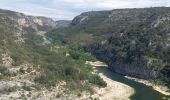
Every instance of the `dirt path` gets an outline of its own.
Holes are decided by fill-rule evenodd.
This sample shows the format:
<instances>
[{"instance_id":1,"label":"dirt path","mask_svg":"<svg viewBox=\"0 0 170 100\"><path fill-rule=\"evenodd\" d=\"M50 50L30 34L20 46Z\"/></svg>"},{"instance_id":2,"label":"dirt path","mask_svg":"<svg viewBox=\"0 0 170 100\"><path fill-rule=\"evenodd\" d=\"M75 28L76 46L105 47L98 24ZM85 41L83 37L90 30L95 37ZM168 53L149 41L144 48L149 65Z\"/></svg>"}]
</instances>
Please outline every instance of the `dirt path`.
<instances>
[{"instance_id":1,"label":"dirt path","mask_svg":"<svg viewBox=\"0 0 170 100\"><path fill-rule=\"evenodd\" d=\"M104 74L102 72L100 68L99 67L107 66L107 65L101 62L86 62L86 63L91 65L95 67L93 67L94 69L94 73L96 73L107 83L107 87L103 88L95 88L96 94L93 95L93 97L99 97L100 100L129 100L129 97L135 93L135 90L131 87L127 85L113 80L108 77ZM109 70L108 73L111 73ZM106 68L105 68L106 70L108 69Z\"/></svg>"}]
</instances>

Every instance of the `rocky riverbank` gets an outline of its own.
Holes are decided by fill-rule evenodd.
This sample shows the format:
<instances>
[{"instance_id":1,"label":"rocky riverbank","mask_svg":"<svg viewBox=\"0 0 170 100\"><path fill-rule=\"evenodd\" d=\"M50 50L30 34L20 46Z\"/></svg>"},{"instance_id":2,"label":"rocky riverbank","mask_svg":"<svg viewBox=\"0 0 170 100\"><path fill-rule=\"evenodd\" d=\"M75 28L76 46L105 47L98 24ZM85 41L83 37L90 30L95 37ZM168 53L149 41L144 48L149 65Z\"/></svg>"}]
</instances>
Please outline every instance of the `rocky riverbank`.
<instances>
[{"instance_id":1,"label":"rocky riverbank","mask_svg":"<svg viewBox=\"0 0 170 100\"><path fill-rule=\"evenodd\" d=\"M99 75L107 84L108 85L104 88L94 87L94 90L97 92L91 97L95 98L99 98L101 100L110 100L108 99L117 100L129 100L129 97L133 95L135 92L135 90L131 87L127 85L113 80L103 73L103 71L106 71L107 69L107 73L111 73L112 76L112 72L110 71L106 68L105 68L106 66L107 65L101 62L86 62L86 63L91 65L95 67L92 68L94 69L94 73Z\"/></svg>"}]
</instances>

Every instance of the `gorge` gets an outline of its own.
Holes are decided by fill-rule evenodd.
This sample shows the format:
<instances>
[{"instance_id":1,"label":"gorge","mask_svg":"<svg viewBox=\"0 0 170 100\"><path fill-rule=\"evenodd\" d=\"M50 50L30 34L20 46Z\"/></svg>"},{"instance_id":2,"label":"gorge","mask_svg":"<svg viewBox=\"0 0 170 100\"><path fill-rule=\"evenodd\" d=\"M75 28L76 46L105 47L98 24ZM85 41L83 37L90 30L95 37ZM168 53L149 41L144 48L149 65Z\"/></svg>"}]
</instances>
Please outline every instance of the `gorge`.
<instances>
[{"instance_id":1,"label":"gorge","mask_svg":"<svg viewBox=\"0 0 170 100\"><path fill-rule=\"evenodd\" d=\"M97 70L110 80L122 83L132 88L136 92L129 98L133 100L156 100L167 99L170 97L156 91L151 87L134 81L123 76L127 76L149 80L154 84L167 87L164 91L169 92L170 78L170 8L166 7L154 7L156 8L151 8L117 9L109 11L96 11L86 12L76 17L71 21L55 21L49 18L42 17L28 16L21 13L5 10L0 10L0 87L0 99L7 99L11 98L16 99L60 99L64 100L81 99L98 99L90 96L95 93L92 87L96 87L103 88L109 85L98 73L93 73L93 65L86 64L85 61L90 61L94 62L99 60L107 64L109 68L97 68Z\"/></svg>"}]
</instances>

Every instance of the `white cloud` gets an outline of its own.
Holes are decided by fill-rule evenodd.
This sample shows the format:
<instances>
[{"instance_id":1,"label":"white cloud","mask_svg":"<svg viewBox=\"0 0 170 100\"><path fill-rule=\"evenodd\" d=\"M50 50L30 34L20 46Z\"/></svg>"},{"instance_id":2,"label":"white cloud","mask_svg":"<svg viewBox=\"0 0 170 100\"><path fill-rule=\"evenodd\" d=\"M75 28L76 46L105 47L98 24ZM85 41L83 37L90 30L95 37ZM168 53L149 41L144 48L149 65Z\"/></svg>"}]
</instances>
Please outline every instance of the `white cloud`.
<instances>
[{"instance_id":1,"label":"white cloud","mask_svg":"<svg viewBox=\"0 0 170 100\"><path fill-rule=\"evenodd\" d=\"M86 2L83 0L54 0L57 1L65 3L78 4L82 4Z\"/></svg>"},{"instance_id":2,"label":"white cloud","mask_svg":"<svg viewBox=\"0 0 170 100\"><path fill-rule=\"evenodd\" d=\"M100 2L96 3L96 7L109 9L118 8L123 8L130 7L132 5L131 2L126 1L114 0L106 0L108 1Z\"/></svg>"},{"instance_id":3,"label":"white cloud","mask_svg":"<svg viewBox=\"0 0 170 100\"><path fill-rule=\"evenodd\" d=\"M34 15L45 16L57 19L71 19L75 16L85 11L94 10L109 10L119 8L139 8L146 7L165 6L170 6L170 0L0 0L0 8L2 8L17 11L25 13L30 15Z\"/></svg>"}]
</instances>

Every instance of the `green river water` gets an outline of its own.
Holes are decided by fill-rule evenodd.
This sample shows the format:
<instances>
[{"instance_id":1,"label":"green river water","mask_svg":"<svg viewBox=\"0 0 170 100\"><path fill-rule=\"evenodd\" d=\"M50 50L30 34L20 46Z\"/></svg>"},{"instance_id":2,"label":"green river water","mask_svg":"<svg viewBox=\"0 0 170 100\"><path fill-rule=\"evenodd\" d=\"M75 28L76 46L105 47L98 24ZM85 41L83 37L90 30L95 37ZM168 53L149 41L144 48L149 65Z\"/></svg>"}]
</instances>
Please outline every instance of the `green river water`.
<instances>
[{"instance_id":1,"label":"green river water","mask_svg":"<svg viewBox=\"0 0 170 100\"><path fill-rule=\"evenodd\" d=\"M100 68L102 67L96 69L105 75L109 78L116 81L123 83L135 89L135 93L132 97L131 95L131 100L170 100L170 96L166 96L158 92L151 87L145 85L141 83L136 82L132 80L128 79L123 76L113 72L107 68Z\"/></svg>"}]
</instances>

